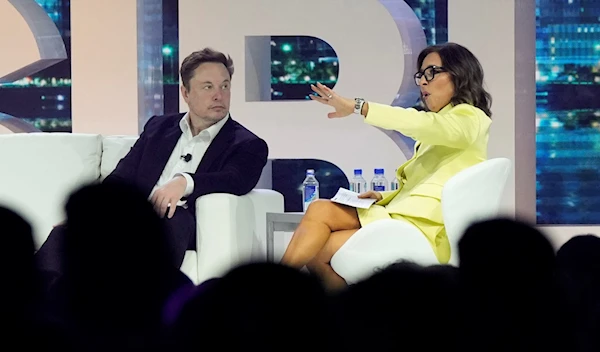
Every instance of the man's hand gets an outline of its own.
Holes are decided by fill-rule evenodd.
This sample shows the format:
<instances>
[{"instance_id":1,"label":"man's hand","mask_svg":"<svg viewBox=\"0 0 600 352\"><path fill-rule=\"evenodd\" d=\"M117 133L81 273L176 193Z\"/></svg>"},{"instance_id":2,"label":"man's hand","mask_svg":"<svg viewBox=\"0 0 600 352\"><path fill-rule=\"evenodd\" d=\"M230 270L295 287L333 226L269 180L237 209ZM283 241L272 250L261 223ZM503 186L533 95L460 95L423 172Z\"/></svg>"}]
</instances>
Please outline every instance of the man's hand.
<instances>
[{"instance_id":1,"label":"man's hand","mask_svg":"<svg viewBox=\"0 0 600 352\"><path fill-rule=\"evenodd\" d=\"M150 200L153 205L155 210L159 215L159 216L163 218L168 208L169 209L168 218L172 218L176 209L178 201L183 197L187 184L186 179L182 176L178 175L155 191Z\"/></svg>"},{"instance_id":2,"label":"man's hand","mask_svg":"<svg viewBox=\"0 0 600 352\"><path fill-rule=\"evenodd\" d=\"M376 201L381 201L383 198L382 194L378 192L374 191L368 191L358 195L358 198L369 199L376 199Z\"/></svg>"}]
</instances>

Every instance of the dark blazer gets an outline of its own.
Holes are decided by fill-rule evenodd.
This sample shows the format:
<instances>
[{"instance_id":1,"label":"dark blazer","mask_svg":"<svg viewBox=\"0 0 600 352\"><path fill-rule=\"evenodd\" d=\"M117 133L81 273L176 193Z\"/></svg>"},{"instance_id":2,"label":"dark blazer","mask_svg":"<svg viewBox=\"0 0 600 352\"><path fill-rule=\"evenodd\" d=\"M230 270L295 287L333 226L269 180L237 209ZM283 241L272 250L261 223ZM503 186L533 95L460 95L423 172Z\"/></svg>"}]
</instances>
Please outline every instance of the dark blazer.
<instances>
[{"instance_id":1,"label":"dark blazer","mask_svg":"<svg viewBox=\"0 0 600 352\"><path fill-rule=\"evenodd\" d=\"M197 198L205 194L218 193L227 193L237 195L243 195L249 192L256 186L268 158L268 147L266 142L235 121L230 116L210 145L203 157L195 173L190 174L194 181L194 190L187 198L188 209L195 215L195 203ZM152 117L147 123L142 133L127 155L118 163L114 171L103 182L123 182L130 183L138 187L148 196L159 179L168 160L182 133L179 123L184 113Z\"/></svg>"}]
</instances>

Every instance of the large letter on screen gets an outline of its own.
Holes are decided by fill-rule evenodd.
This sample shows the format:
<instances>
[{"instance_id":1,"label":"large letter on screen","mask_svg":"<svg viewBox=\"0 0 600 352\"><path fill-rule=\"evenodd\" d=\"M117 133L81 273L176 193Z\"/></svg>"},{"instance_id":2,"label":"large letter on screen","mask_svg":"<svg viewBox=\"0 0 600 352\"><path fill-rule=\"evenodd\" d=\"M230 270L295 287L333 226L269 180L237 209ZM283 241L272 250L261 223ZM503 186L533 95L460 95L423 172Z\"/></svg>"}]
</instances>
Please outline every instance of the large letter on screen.
<instances>
[{"instance_id":1,"label":"large letter on screen","mask_svg":"<svg viewBox=\"0 0 600 352\"><path fill-rule=\"evenodd\" d=\"M387 137L378 130L365 124L357 114L344 119L329 120L326 115L330 108L311 101L269 101L268 86L264 84L270 80L270 51L268 37L273 36L308 36L318 38L330 44L339 57L339 76L334 89L341 95L352 98L361 97L370 101L398 105L411 105L418 97L418 91L411 78L415 70L415 57L426 44L421 24L409 6L402 0L388 1L305 0L301 2L274 0L179 0L179 15L180 62L187 54L207 46L231 54L236 66L232 87L232 116L267 141L270 148L270 158L318 158L334 163L349 176L356 167L371 170L376 167L386 168L389 174L410 155L411 150L402 139L391 133ZM187 108L182 100L182 111Z\"/></svg>"},{"instance_id":2,"label":"large letter on screen","mask_svg":"<svg viewBox=\"0 0 600 352\"><path fill-rule=\"evenodd\" d=\"M0 58L0 83L10 83L40 71L67 58L66 49L59 32L55 25L41 7L33 0L7 0L0 2L0 44L2 51ZM22 132L31 131L33 127L17 119L0 113L0 133Z\"/></svg>"}]
</instances>

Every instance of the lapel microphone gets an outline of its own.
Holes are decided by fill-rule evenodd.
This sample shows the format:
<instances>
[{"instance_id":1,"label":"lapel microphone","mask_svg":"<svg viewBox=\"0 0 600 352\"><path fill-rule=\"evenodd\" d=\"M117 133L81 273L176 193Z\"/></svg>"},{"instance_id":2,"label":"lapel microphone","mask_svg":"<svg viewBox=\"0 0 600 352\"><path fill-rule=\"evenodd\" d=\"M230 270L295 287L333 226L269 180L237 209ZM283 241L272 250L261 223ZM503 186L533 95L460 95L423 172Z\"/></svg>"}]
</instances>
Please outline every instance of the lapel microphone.
<instances>
[{"instance_id":1,"label":"lapel microphone","mask_svg":"<svg viewBox=\"0 0 600 352\"><path fill-rule=\"evenodd\" d=\"M192 155L189 153L185 154L187 155L182 155L179 157L185 161L185 162L189 162L192 158Z\"/></svg>"}]
</instances>

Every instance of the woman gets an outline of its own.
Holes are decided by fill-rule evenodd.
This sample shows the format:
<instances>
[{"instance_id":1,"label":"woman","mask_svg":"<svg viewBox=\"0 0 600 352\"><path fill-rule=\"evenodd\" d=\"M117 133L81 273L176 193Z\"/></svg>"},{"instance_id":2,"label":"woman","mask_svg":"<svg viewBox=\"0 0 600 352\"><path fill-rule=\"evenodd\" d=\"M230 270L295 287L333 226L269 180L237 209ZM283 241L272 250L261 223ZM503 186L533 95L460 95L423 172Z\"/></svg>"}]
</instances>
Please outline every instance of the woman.
<instances>
[{"instance_id":1,"label":"woman","mask_svg":"<svg viewBox=\"0 0 600 352\"><path fill-rule=\"evenodd\" d=\"M428 111L419 111L367 102L360 98L352 99L340 96L324 85L310 86L317 95L310 95L313 100L333 107L335 111L328 114L328 118L342 118L352 114L360 114L366 123L382 128L397 131L416 140L414 156L398 168L396 176L401 186L397 191L380 193L372 191L361 194L361 198L372 198L378 201L368 209L356 209L325 200L321 200L311 203L282 259L282 264L298 268L305 266L322 279L326 287L333 290L345 287L345 281L333 271L329 263L332 257L343 244L361 227L376 220L390 218L408 222L419 228L430 243L440 263L447 263L450 257L450 247L445 232L441 210L441 193L444 183L459 171L485 160L487 156L488 133L491 122L491 97L483 87L483 70L477 58L467 49L454 43L426 47L418 56L418 72L413 76L421 91L421 98Z\"/></svg>"}]
</instances>

